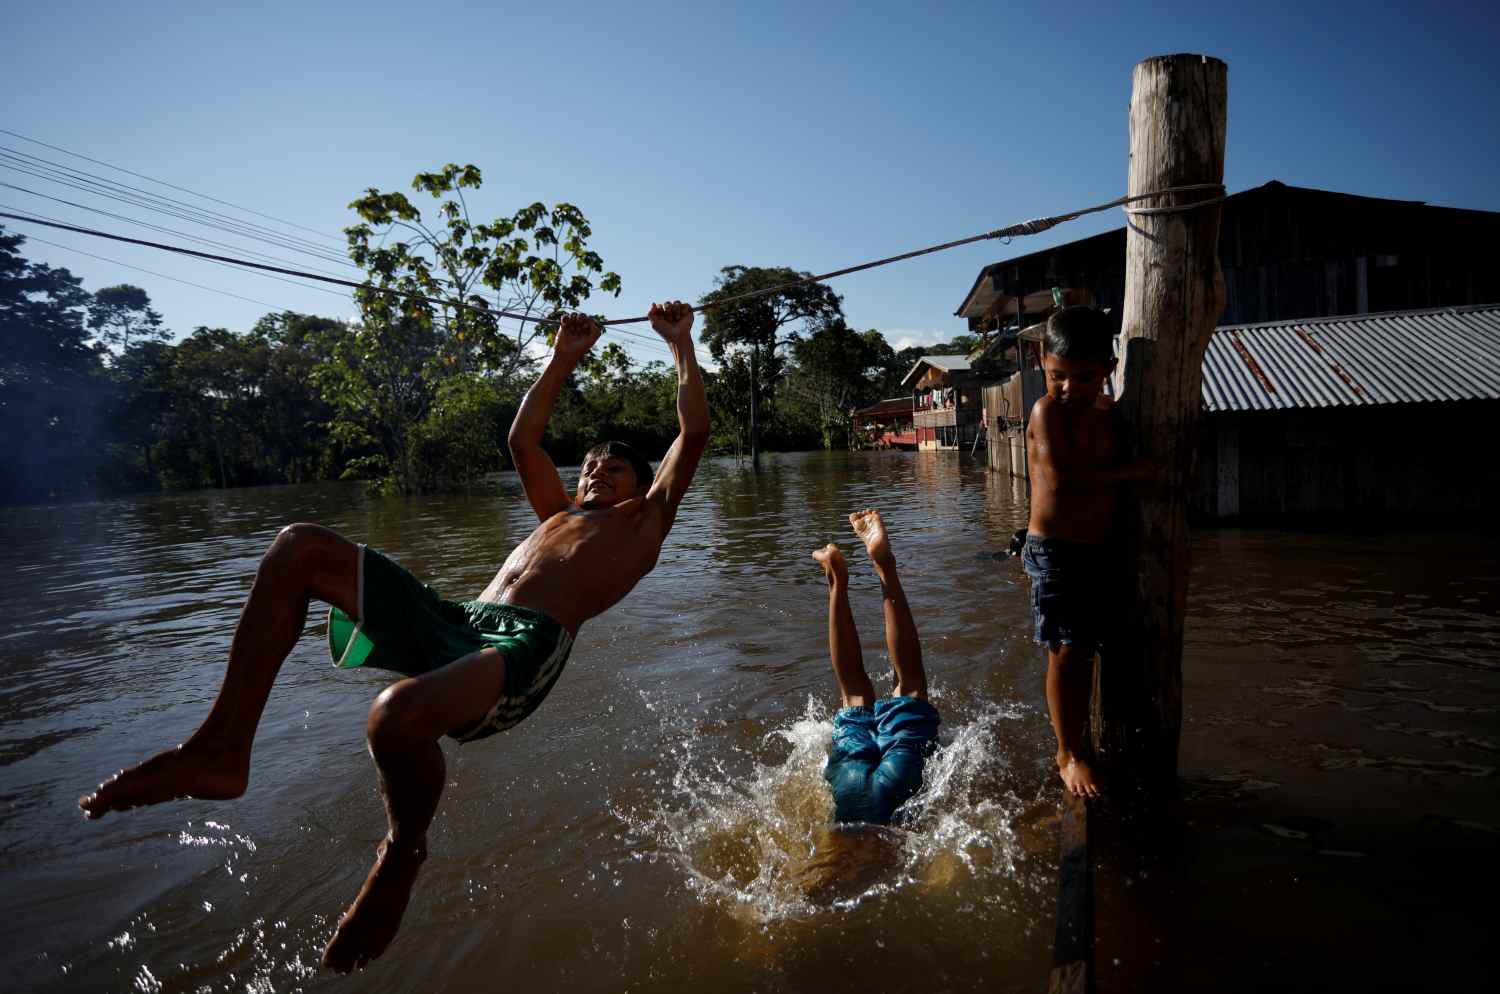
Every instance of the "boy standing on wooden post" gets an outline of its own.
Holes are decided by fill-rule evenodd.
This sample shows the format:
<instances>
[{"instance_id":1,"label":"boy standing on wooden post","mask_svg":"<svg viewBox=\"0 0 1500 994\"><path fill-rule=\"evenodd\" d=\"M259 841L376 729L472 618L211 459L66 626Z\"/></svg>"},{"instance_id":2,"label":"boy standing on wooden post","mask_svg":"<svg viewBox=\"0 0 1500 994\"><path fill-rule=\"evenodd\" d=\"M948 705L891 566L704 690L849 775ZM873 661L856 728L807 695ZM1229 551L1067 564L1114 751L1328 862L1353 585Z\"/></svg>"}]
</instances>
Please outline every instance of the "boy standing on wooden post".
<instances>
[{"instance_id":1,"label":"boy standing on wooden post","mask_svg":"<svg viewBox=\"0 0 1500 994\"><path fill-rule=\"evenodd\" d=\"M1147 461L1122 462L1124 436L1110 398L1101 394L1104 379L1114 370L1113 331L1108 316L1093 307L1075 306L1058 311L1049 319L1042 352L1046 391L1033 407L1027 429L1031 508L1022 560L1030 581L1036 641L1047 647L1046 698L1058 746L1056 757L1063 783L1074 796L1098 797L1098 780L1090 762L1090 707L1094 656L1100 646L1119 634L1126 565L1117 506L1122 482L1150 480L1155 472Z\"/></svg>"}]
</instances>

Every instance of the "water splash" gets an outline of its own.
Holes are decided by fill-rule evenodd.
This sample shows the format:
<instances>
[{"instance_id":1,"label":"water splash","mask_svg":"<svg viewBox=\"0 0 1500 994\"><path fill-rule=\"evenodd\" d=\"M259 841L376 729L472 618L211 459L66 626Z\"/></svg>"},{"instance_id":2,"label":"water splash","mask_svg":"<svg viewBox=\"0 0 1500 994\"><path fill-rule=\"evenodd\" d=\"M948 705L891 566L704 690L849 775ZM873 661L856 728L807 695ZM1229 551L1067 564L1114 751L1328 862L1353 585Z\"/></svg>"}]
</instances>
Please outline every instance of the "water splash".
<instances>
[{"instance_id":1,"label":"water splash","mask_svg":"<svg viewBox=\"0 0 1500 994\"><path fill-rule=\"evenodd\" d=\"M658 769L655 791L642 812L613 808L632 836L638 856L675 863L698 898L750 924L760 925L849 911L866 902L912 888L951 888L966 880L1016 874L1021 852L1013 824L1023 808L1007 758L999 747L998 725L1021 717L1021 707L983 703L968 721L944 724L939 749L927 763L922 788L898 812L896 826L833 826L833 800L823 776L832 729L830 710L812 697L799 717L768 732L749 748L725 742L714 728L664 728L664 740L675 743Z\"/></svg>"}]
</instances>

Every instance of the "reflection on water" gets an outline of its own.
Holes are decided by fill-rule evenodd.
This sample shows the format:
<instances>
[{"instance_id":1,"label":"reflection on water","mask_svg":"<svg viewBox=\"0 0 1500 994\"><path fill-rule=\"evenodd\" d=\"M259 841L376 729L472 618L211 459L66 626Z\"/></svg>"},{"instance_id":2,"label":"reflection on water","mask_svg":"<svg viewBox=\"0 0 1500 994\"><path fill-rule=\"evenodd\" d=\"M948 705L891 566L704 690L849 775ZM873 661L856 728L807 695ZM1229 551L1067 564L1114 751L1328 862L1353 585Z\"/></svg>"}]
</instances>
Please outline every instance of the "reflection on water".
<instances>
[{"instance_id":1,"label":"reflection on water","mask_svg":"<svg viewBox=\"0 0 1500 994\"><path fill-rule=\"evenodd\" d=\"M450 774L423 873L397 943L358 984L383 991L480 990L1036 990L1046 982L1055 898L1055 774L1024 580L1015 564L993 558L1026 517L1019 487L949 453L775 455L759 476L724 460L704 465L654 574L581 634L567 670L544 706L520 728L466 748L445 744ZM320 644L321 611L283 669L261 725L248 795L233 803L179 802L83 824L74 800L108 773L190 733L215 696L229 635L261 552L284 523L315 519L388 552L451 597L473 596L533 522L514 478L502 475L489 495L372 499L354 485L287 487L0 511L0 905L10 930L0 969L17 990L296 991L341 983L314 969L322 944L364 877L385 822L362 737L367 706L384 683L379 673L333 670ZM1232 845L1271 862L1301 858L1380 868L1371 876L1405 888L1410 876L1380 833L1414 826L1456 845L1500 832L1494 794L1495 714L1500 705L1500 590L1495 543L1462 536L1405 538L1224 531L1196 535L1185 676L1183 775L1199 826L1248 826ZM900 560L943 725L942 745L902 828L851 835L831 831L821 763L836 693L829 671L823 577L808 553L832 539L852 554L851 598L876 684L887 679L876 580L862 565L844 515L861 506L882 507ZM1307 900L1320 865L1246 874L1232 893L1194 897L1194 918L1239 935L1258 894L1282 902L1274 921L1347 914L1347 877Z\"/></svg>"}]
</instances>

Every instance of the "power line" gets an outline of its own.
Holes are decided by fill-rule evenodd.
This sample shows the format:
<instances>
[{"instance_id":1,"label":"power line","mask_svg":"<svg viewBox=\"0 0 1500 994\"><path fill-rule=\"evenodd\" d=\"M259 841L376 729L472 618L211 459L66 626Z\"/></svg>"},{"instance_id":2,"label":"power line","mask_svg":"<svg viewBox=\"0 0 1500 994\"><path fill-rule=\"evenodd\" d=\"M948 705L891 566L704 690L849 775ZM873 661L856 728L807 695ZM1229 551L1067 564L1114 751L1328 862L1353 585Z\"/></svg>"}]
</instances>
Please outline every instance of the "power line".
<instances>
[{"instance_id":1,"label":"power line","mask_svg":"<svg viewBox=\"0 0 1500 994\"><path fill-rule=\"evenodd\" d=\"M1175 192L1209 189L1220 191L1220 196L1192 204L1154 209L1159 212L1178 212L1218 203L1222 200L1222 183L1184 185L1141 194L1124 196L1105 203L1079 209L1065 214L1032 219L971 236L832 271L704 302L692 309L699 312L871 269L981 241L1038 234L1067 221L1115 207ZM47 224L80 233L261 269L400 296L441 307L450 306L484 312L525 322L540 319L486 306L482 308L458 302L436 300L425 295L355 283L337 278L289 270L248 261L217 256L188 249L52 222L38 222L33 219L17 217L13 219ZM602 320L604 327L650 321L649 316Z\"/></svg>"},{"instance_id":2,"label":"power line","mask_svg":"<svg viewBox=\"0 0 1500 994\"><path fill-rule=\"evenodd\" d=\"M52 144L35 139L7 129L0 128L1 133L99 165L216 203L281 224L310 232L331 241L338 241L325 233L298 223L284 220L252 209L242 207L227 201L191 190L159 179L74 152Z\"/></svg>"},{"instance_id":3,"label":"power line","mask_svg":"<svg viewBox=\"0 0 1500 994\"><path fill-rule=\"evenodd\" d=\"M240 252L266 260L294 265L292 261L238 246L206 238L138 219L39 192L11 183L0 181L0 186L11 189L60 204L102 215L113 219L140 226L147 229L178 236L198 243ZM310 272L330 275L327 270L314 270Z\"/></svg>"},{"instance_id":4,"label":"power line","mask_svg":"<svg viewBox=\"0 0 1500 994\"><path fill-rule=\"evenodd\" d=\"M283 306L248 297L89 253L83 250L31 235L27 239L65 249L128 269L265 306L277 311L289 310ZM333 295L347 302L352 301L348 294L252 269L250 274L278 280L289 285ZM37 214L29 217L0 213L1 216L42 224L67 230L84 231ZM639 348L655 347L670 357L670 352L663 343L654 342L637 333L626 332L640 341L631 343ZM202 257L226 268L236 268L244 264L211 257L206 254L185 250L191 255ZM13 211L21 209L0 204L0 208ZM119 239L128 242L136 241L131 239Z\"/></svg>"},{"instance_id":5,"label":"power line","mask_svg":"<svg viewBox=\"0 0 1500 994\"><path fill-rule=\"evenodd\" d=\"M267 273L251 270L248 274L268 279L272 279L302 289L311 290L335 296L346 302L352 302L351 295L339 291ZM39 223L52 223L54 227L61 223L54 219L23 210L22 213L32 215L24 219ZM224 268L237 272L244 272L238 266L216 260L208 260ZM10 210L22 210L6 205L0 206ZM29 238L35 238L35 236L25 236Z\"/></svg>"},{"instance_id":6,"label":"power line","mask_svg":"<svg viewBox=\"0 0 1500 994\"><path fill-rule=\"evenodd\" d=\"M0 146L0 166L18 172L107 199L143 208L315 258L321 261L353 266L344 256L299 237L287 235L219 213L122 185L47 163L43 160L31 161L34 157L22 158Z\"/></svg>"},{"instance_id":7,"label":"power line","mask_svg":"<svg viewBox=\"0 0 1500 994\"><path fill-rule=\"evenodd\" d=\"M28 237L29 240L74 252L101 261L164 279L264 306L274 311L286 311L290 309L281 306L228 291L200 284L125 263L33 235Z\"/></svg>"},{"instance_id":8,"label":"power line","mask_svg":"<svg viewBox=\"0 0 1500 994\"><path fill-rule=\"evenodd\" d=\"M237 219L153 194L125 184L118 184L93 174L19 151L0 146L0 160L10 159L23 162L21 166L1 161L0 166L109 199L156 211L181 219L306 254L357 269L351 262L304 249L295 244L279 240L280 234L257 225L246 226ZM203 244L240 251L262 259L296 265L288 260L153 224L148 222L55 197L12 184L0 184L42 198L154 230L176 235ZM670 355L663 345L648 336L626 333L640 341L644 347L660 349L662 354ZM30 168L37 163L62 171L63 178ZM528 316L508 315L523 324L537 319ZM266 238L256 234L256 230L277 234L278 239ZM439 283L448 286L458 286L452 280L438 279ZM232 228L206 218L228 221ZM141 195L119 194L120 190L133 191ZM326 270L311 271L332 276Z\"/></svg>"},{"instance_id":9,"label":"power line","mask_svg":"<svg viewBox=\"0 0 1500 994\"><path fill-rule=\"evenodd\" d=\"M120 242L154 248L188 256L260 271L291 276L416 300L438 307L452 307L511 319L526 323L544 323L543 319L465 303L428 297L424 295L387 287L378 287L330 276L324 276L176 246L99 231L36 216L29 217L0 211L0 217L31 223Z\"/></svg>"}]
</instances>

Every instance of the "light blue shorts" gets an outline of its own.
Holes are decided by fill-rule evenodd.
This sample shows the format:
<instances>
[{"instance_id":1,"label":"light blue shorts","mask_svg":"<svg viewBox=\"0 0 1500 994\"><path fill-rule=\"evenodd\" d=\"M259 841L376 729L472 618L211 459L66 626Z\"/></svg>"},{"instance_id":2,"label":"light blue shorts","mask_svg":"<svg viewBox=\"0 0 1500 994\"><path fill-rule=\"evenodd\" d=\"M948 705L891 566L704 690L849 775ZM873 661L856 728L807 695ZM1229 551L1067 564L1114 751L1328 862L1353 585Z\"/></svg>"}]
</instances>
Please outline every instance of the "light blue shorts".
<instances>
[{"instance_id":1,"label":"light blue shorts","mask_svg":"<svg viewBox=\"0 0 1500 994\"><path fill-rule=\"evenodd\" d=\"M936 708L927 700L905 696L879 699L873 708L866 706L842 708L835 717L830 755L823 774L832 788L838 822L889 824L896 810L920 789L924 763L934 748L940 719Z\"/></svg>"}]
</instances>

